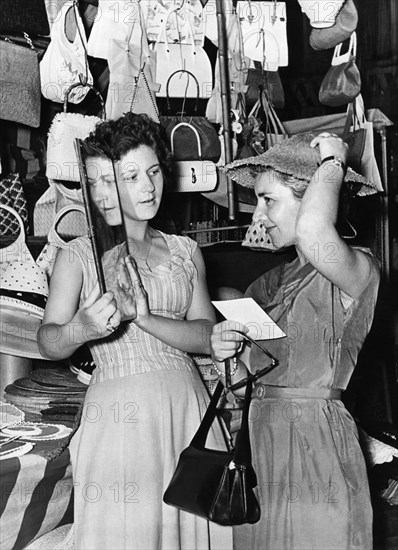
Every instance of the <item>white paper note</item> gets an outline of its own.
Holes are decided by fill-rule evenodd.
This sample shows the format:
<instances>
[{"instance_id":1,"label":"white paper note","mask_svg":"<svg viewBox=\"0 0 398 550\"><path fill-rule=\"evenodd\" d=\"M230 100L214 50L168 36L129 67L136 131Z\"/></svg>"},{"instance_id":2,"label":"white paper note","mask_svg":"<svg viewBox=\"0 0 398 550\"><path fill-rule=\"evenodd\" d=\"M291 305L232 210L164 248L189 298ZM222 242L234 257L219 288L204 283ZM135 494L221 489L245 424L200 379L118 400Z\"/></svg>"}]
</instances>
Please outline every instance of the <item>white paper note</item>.
<instances>
[{"instance_id":1,"label":"white paper note","mask_svg":"<svg viewBox=\"0 0 398 550\"><path fill-rule=\"evenodd\" d=\"M287 336L278 326L262 309L252 298L240 298L240 299L217 301L212 301L213 305L217 308L226 319L236 321L245 325L250 329L248 335L255 340L269 340Z\"/></svg>"}]
</instances>

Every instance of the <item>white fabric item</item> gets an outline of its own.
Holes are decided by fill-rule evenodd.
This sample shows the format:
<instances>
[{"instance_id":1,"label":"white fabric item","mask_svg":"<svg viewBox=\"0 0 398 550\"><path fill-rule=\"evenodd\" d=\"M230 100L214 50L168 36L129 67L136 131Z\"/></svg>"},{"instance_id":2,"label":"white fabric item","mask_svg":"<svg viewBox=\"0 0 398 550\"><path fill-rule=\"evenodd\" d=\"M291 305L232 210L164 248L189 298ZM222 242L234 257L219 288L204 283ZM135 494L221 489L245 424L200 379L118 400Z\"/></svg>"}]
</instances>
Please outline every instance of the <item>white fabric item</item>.
<instances>
[{"instance_id":1,"label":"white fabric item","mask_svg":"<svg viewBox=\"0 0 398 550\"><path fill-rule=\"evenodd\" d=\"M44 97L54 102L63 103L66 93L71 86L87 79L88 84L93 84L93 78L88 67L86 50L87 45L84 27L76 5L73 0L69 0L63 5L54 22L51 29L51 41L40 63L41 91ZM72 103L80 103L86 96L89 90L87 87L80 86L72 90L67 100ZM66 35L66 22L73 12L76 25L76 32L72 43Z\"/></svg>"},{"instance_id":2,"label":"white fabric item","mask_svg":"<svg viewBox=\"0 0 398 550\"><path fill-rule=\"evenodd\" d=\"M111 46L112 40L119 40L124 42L129 35L133 26L133 31L130 42L140 47L141 33L136 31L140 28L140 19L138 6L138 2L134 0L99 0L97 15L93 24L88 41L88 55L95 57L109 60L111 57Z\"/></svg>"}]
</instances>

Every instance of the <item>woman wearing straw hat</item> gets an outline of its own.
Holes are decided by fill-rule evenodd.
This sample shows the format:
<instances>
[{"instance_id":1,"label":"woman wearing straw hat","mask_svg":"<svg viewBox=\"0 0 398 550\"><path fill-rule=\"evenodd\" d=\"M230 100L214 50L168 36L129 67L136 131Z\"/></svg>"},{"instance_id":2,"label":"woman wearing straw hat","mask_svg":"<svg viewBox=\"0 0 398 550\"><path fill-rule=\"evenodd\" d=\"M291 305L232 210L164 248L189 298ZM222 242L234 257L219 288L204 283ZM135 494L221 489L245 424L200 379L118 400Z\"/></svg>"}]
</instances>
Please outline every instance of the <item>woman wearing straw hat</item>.
<instances>
[{"instance_id":1,"label":"woman wearing straw hat","mask_svg":"<svg viewBox=\"0 0 398 550\"><path fill-rule=\"evenodd\" d=\"M359 445L355 422L340 400L341 393L347 386L363 343L372 323L379 282L378 263L368 249L348 246L336 228L339 200L343 186L351 191L372 184L350 169L346 170L347 146L339 137L325 132L317 136L305 134L292 137L259 156L233 162L227 168L227 174L240 185L254 188L258 200L252 223L264 227L272 249L277 250L293 245L297 252L296 260L269 270L248 288L246 296L253 298L285 332L286 337L263 343L279 360L279 366L256 383L251 404L251 431L254 467L257 474L258 492L262 513L259 523L234 528L234 549L281 550L323 550L372 549L372 513L365 464ZM248 331L245 326L230 320L215 325L211 339L212 355L217 369L222 371L225 359L235 357L232 380L233 384L246 375L245 366L253 373L263 367L263 356L243 343L243 336L233 330Z\"/></svg>"},{"instance_id":2,"label":"woman wearing straw hat","mask_svg":"<svg viewBox=\"0 0 398 550\"><path fill-rule=\"evenodd\" d=\"M188 353L209 353L211 328L215 320L206 285L204 262L196 243L190 239L157 231L149 225L159 210L164 181L170 170L170 154L160 136L159 126L145 115L127 114L119 119L102 122L85 141L86 169L92 197L108 226L119 227L122 219L118 198L119 190L125 228L132 256L125 257L120 248L113 266L114 290L100 296L89 240L86 236L71 241L69 250L62 251L57 259L52 276L49 297L39 338L41 351L54 360L67 357L84 342L88 342L96 365L87 393L80 426L70 444L74 481L75 549L138 549L143 550L170 549L232 549L232 529L215 524L162 503L163 494L175 470L180 453L189 443L207 407L208 399L207 391ZM226 449L221 426L215 426L210 437L215 448ZM118 176L116 185L111 159L115 159Z\"/></svg>"}]
</instances>

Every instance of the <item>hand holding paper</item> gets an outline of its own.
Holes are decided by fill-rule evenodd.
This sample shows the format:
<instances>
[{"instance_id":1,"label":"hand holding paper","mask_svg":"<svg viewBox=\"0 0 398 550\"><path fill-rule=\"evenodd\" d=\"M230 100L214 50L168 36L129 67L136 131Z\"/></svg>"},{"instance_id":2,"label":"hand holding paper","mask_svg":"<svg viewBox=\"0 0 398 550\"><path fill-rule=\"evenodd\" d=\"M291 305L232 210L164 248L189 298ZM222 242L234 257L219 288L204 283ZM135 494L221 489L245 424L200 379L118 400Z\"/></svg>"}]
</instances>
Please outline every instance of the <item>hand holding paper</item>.
<instances>
[{"instance_id":1,"label":"hand holding paper","mask_svg":"<svg viewBox=\"0 0 398 550\"><path fill-rule=\"evenodd\" d=\"M252 298L240 298L240 299L217 301L212 301L213 304L227 320L232 320L246 325L249 329L248 335L255 340L269 340L287 336L278 326L262 309Z\"/></svg>"}]
</instances>

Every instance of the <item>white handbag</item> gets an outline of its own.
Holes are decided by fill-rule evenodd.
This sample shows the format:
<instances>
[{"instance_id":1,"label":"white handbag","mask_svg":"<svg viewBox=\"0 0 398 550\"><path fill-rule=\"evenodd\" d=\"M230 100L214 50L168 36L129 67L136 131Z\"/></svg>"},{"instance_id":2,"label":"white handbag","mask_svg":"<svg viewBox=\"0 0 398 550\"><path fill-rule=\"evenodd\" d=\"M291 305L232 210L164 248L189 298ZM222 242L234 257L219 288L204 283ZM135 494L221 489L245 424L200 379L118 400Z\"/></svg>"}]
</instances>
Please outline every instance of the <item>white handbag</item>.
<instances>
[{"instance_id":1,"label":"white handbag","mask_svg":"<svg viewBox=\"0 0 398 550\"><path fill-rule=\"evenodd\" d=\"M260 2L252 1L248 2L239 0L237 4L237 11L241 24L244 46L244 54L248 57L253 60L262 62L264 70L275 71L281 66L288 66L288 50L286 20L286 2L268 1Z\"/></svg>"},{"instance_id":2,"label":"white handbag","mask_svg":"<svg viewBox=\"0 0 398 550\"><path fill-rule=\"evenodd\" d=\"M167 188L168 192L206 192L213 191L217 185L217 169L214 162L206 160L197 160L195 161L188 160L184 161L175 161L173 165L171 181ZM200 159L202 153L201 148L200 137L196 129L186 123L182 122L173 128L170 137L171 151L174 155L174 136L177 129L181 126L189 126L195 134L197 139L198 153Z\"/></svg>"},{"instance_id":3,"label":"white handbag","mask_svg":"<svg viewBox=\"0 0 398 550\"><path fill-rule=\"evenodd\" d=\"M76 104L81 102L86 96L89 90L82 83L93 84L93 78L88 66L87 53L87 44L84 26L77 8L77 3L73 0L68 0L62 7L51 28L51 41L39 65L40 69L41 91L44 97L54 102L63 103L66 92L75 84L81 84L74 88L69 97L70 102ZM72 10L76 25L76 34L72 43L66 35L67 19Z\"/></svg>"},{"instance_id":4,"label":"white handbag","mask_svg":"<svg viewBox=\"0 0 398 550\"><path fill-rule=\"evenodd\" d=\"M52 180L61 180L79 182L80 178L76 153L74 147L74 142L75 138L84 139L93 131L97 123L105 119L105 110L103 98L99 92L91 85L86 85L86 87L92 89L100 99L102 110L102 117L67 112L67 105L70 93L74 87L80 85L74 85L65 95L63 112L56 114L49 129L47 147L47 154L46 177Z\"/></svg>"},{"instance_id":5,"label":"white handbag","mask_svg":"<svg viewBox=\"0 0 398 550\"><path fill-rule=\"evenodd\" d=\"M171 15L180 9L180 13L185 14L184 8L173 7L166 14L161 31L160 30L158 41L153 45L153 49L156 53L156 83L160 84L160 89L156 96L161 97L167 97L166 87L170 75L177 71L183 70L192 73L200 84L199 98L209 98L213 87L213 80L212 69L210 60L205 51L201 46L195 44L192 28L188 16L186 16L187 25L190 43L169 43L166 30ZM197 98L197 91L194 79L182 78L174 79L169 88L169 97L180 97Z\"/></svg>"}]
</instances>

